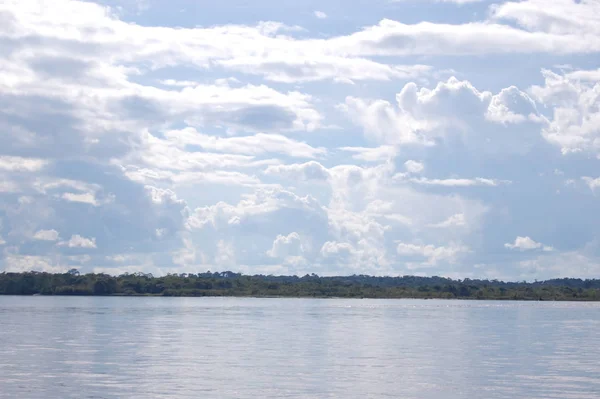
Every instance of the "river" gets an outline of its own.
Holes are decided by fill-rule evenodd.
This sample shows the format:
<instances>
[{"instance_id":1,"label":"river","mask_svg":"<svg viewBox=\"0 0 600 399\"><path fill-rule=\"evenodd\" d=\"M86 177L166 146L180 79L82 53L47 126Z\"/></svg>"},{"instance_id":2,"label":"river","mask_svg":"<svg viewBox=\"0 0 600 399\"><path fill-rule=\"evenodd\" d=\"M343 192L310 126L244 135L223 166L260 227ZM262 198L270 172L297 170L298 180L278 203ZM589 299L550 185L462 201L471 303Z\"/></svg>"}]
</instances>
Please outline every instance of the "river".
<instances>
[{"instance_id":1,"label":"river","mask_svg":"<svg viewBox=\"0 0 600 399\"><path fill-rule=\"evenodd\" d=\"M137 297L0 297L0 398L240 398L402 398L406 399L511 398L594 398L600 398L600 303L518 302L419 300L183 298Z\"/></svg>"}]
</instances>

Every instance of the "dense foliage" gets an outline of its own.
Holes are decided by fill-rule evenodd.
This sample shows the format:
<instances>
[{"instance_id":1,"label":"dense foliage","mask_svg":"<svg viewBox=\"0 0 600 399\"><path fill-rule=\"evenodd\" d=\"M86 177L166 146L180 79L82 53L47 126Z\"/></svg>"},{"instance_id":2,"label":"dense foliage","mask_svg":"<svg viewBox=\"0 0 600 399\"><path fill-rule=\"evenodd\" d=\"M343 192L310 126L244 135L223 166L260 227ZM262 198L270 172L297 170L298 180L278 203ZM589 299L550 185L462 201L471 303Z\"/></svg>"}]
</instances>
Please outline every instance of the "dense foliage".
<instances>
[{"instance_id":1,"label":"dense foliage","mask_svg":"<svg viewBox=\"0 0 600 399\"><path fill-rule=\"evenodd\" d=\"M260 275L248 276L231 272L169 275L161 277L140 273L121 275L117 277L104 274L81 274L75 269L63 274L53 274L36 272L0 274L0 295L149 295L172 296L248 296L376 298L441 298L527 300L600 300L600 280L560 279L532 283L522 282L503 282L495 280L456 280L440 277L376 277L361 275L342 277L320 277L314 274L302 276L268 276Z\"/></svg>"}]
</instances>

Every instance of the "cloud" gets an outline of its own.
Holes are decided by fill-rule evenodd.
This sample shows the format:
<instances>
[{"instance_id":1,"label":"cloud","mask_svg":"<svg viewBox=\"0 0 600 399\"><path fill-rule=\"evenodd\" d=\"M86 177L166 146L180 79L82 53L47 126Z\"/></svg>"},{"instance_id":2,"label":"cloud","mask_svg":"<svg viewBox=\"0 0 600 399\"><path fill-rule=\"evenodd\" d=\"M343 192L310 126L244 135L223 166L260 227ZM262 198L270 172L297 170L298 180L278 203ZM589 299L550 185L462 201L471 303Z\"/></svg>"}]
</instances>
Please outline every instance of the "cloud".
<instances>
[{"instance_id":1,"label":"cloud","mask_svg":"<svg viewBox=\"0 0 600 399\"><path fill-rule=\"evenodd\" d=\"M464 205L467 209L451 207L446 209L447 205L456 199L440 197L435 199L424 194L419 194L407 188L399 189L392 177L393 166L389 163L368 167L361 167L354 165L338 165L328 169L316 162L312 161L304 164L277 165L268 167L268 174L287 178L293 181L309 181L313 179L329 185L330 195L330 201L326 209L329 221L328 233L320 246L321 263L330 270L368 270L373 273L380 274L389 273L392 269L394 254L388 250L386 240L405 229L418 231L434 223L436 218L448 219L459 211L470 216L463 216L462 220L453 219L450 221L459 225L467 232L477 224L483 210L479 204ZM308 257L308 261L317 264L319 260Z\"/></svg>"},{"instance_id":2,"label":"cloud","mask_svg":"<svg viewBox=\"0 0 600 399\"><path fill-rule=\"evenodd\" d=\"M216 125L225 126L235 131L313 130L319 127L322 117L312 106L310 96L299 92L282 93L264 85L247 85L240 87L232 87L228 84L208 85L200 85L193 87L186 87L180 90L164 90L153 87L129 85L129 89L125 88L111 93L111 97L105 96L105 100L116 102L118 109L112 107L111 111L117 113L120 117L129 119L134 123L143 121L174 120L185 120L192 125L202 127Z\"/></svg>"},{"instance_id":3,"label":"cloud","mask_svg":"<svg viewBox=\"0 0 600 399\"><path fill-rule=\"evenodd\" d=\"M64 199L71 202L77 202L86 203L92 205L97 205L97 203L93 194L89 193L75 194L77 193L63 193L60 197Z\"/></svg>"},{"instance_id":4,"label":"cloud","mask_svg":"<svg viewBox=\"0 0 600 399\"><path fill-rule=\"evenodd\" d=\"M201 229L209 225L217 230L245 227L257 228L262 225L262 234L267 234L268 230L280 226L289 228L291 223L306 226L303 228L314 228L313 222L320 224L327 221L327 214L315 198L311 196L301 197L289 191L280 189L260 189L251 194L244 195L241 201L236 206L221 201L215 205L196 208L187 221L188 229Z\"/></svg>"},{"instance_id":5,"label":"cloud","mask_svg":"<svg viewBox=\"0 0 600 399\"><path fill-rule=\"evenodd\" d=\"M389 269L390 262L385 249L381 244L366 238L353 243L340 241L326 241L321 248L320 253L323 262L329 270L341 269L348 273L368 270L372 274L385 274ZM329 274L335 274L335 272L329 272Z\"/></svg>"},{"instance_id":6,"label":"cloud","mask_svg":"<svg viewBox=\"0 0 600 399\"><path fill-rule=\"evenodd\" d=\"M12 156L0 156L0 170L6 170L12 172L36 172L42 169L48 165L48 161L40 159L18 157Z\"/></svg>"},{"instance_id":7,"label":"cloud","mask_svg":"<svg viewBox=\"0 0 600 399\"><path fill-rule=\"evenodd\" d=\"M546 246L535 241L528 236L524 237L518 236L513 243L507 243L503 245L507 248L522 251L541 249L547 252L554 251L554 247Z\"/></svg>"},{"instance_id":8,"label":"cloud","mask_svg":"<svg viewBox=\"0 0 600 399\"><path fill-rule=\"evenodd\" d=\"M599 126L600 118L600 94L598 94L600 83L585 82L573 77L573 72L561 75L549 70L543 70L544 82L543 86L534 85L529 89L533 96L552 111L552 115L547 126L543 130L544 137L551 143L559 147L564 155L579 152L588 152L600 157L600 130Z\"/></svg>"},{"instance_id":9,"label":"cloud","mask_svg":"<svg viewBox=\"0 0 600 399\"><path fill-rule=\"evenodd\" d=\"M32 185L38 193L51 195L69 202L88 204L94 206L100 206L112 202L114 198L112 193L104 193L102 187L97 184L92 184L82 181L58 178L38 178Z\"/></svg>"},{"instance_id":10,"label":"cloud","mask_svg":"<svg viewBox=\"0 0 600 399\"><path fill-rule=\"evenodd\" d=\"M373 56L451 54L528 53L536 52L565 54L597 52L600 48L597 44L598 33L593 15L597 7L587 1L575 6L563 0L550 7L541 6L539 2L507 2L492 9L494 19L462 24L444 24L425 22L410 24L384 19L377 24L349 34L325 39L297 38L292 35L300 29L275 22L262 22L254 26L232 24L205 28L178 28L162 26L144 26L118 19L118 13L102 5L86 2L60 0L55 7L65 11L61 14L44 8L38 13L16 1L5 2L1 8L11 23L0 34L13 41L15 60L7 70L6 81L14 88L17 82L31 79L39 75L49 82L76 80L98 86L110 81L126 81L128 74L145 72L141 65L148 65L155 70L176 65L188 65L205 69L217 67L243 71L289 82L324 78L344 81L369 78L388 79L397 74L393 67L366 59ZM141 97L130 97L126 106L139 100L153 109L159 109L146 100L146 93ZM585 22L576 27L572 18L563 17L573 10ZM198 95L185 98L190 105L199 108L193 97L203 97L192 89ZM27 37L45 37L44 43L22 40ZM524 29L501 23L505 20L521 24ZM72 60L67 55L79 53L81 60ZM74 21L72 15L82 16L81 20ZM22 51L25 44L34 51ZM200 91L209 92L210 88L202 87ZM288 67L296 72L282 72ZM334 74L323 69L340 71ZM550 16L546 10L554 10Z\"/></svg>"},{"instance_id":11,"label":"cloud","mask_svg":"<svg viewBox=\"0 0 600 399\"><path fill-rule=\"evenodd\" d=\"M518 124L529 120L536 121L543 121L538 115L537 106L532 98L514 86L502 89L497 95L492 97L487 110L486 119L503 124Z\"/></svg>"},{"instance_id":12,"label":"cloud","mask_svg":"<svg viewBox=\"0 0 600 399\"><path fill-rule=\"evenodd\" d=\"M5 256L3 260L5 272L13 272L17 273L22 272L33 271L53 273L65 273L70 267L65 265L59 264L49 256L37 256L14 254L10 254Z\"/></svg>"},{"instance_id":13,"label":"cloud","mask_svg":"<svg viewBox=\"0 0 600 399\"><path fill-rule=\"evenodd\" d=\"M406 113L402 111L397 113L389 102L381 100L366 100L353 97L347 97L345 103L339 106L342 111L346 113L353 123L363 128L365 135L381 143L394 145L409 144L432 144L420 133L428 127L427 125L413 119Z\"/></svg>"},{"instance_id":14,"label":"cloud","mask_svg":"<svg viewBox=\"0 0 600 399\"><path fill-rule=\"evenodd\" d=\"M416 174L421 172L425 169L424 163L417 161L411 160L407 160L404 164L405 167L408 172Z\"/></svg>"},{"instance_id":15,"label":"cloud","mask_svg":"<svg viewBox=\"0 0 600 399\"><path fill-rule=\"evenodd\" d=\"M236 265L236 259L235 250L232 243L224 240L219 240L217 243L217 249L215 257L215 264L221 267L225 267L230 268Z\"/></svg>"},{"instance_id":16,"label":"cloud","mask_svg":"<svg viewBox=\"0 0 600 399\"><path fill-rule=\"evenodd\" d=\"M600 5L595 0L574 2L569 0L557 0L549 4L541 0L527 0L522 2L512 1L506 2L492 7L493 18L497 20L508 20L516 23L527 30L559 35L592 35L600 32L598 28Z\"/></svg>"},{"instance_id":17,"label":"cloud","mask_svg":"<svg viewBox=\"0 0 600 399\"><path fill-rule=\"evenodd\" d=\"M566 73L565 75L568 79L578 81L576 80L585 81L589 81L596 82L600 81L600 68L595 70L578 70Z\"/></svg>"},{"instance_id":18,"label":"cloud","mask_svg":"<svg viewBox=\"0 0 600 399\"><path fill-rule=\"evenodd\" d=\"M410 188L399 186L391 179L391 166L386 164L370 168L360 168L355 166L341 165L330 169L332 193L328 210L330 225L330 238L327 245L323 244L321 252L331 267L343 265L344 269L365 270L375 274L397 273L402 264L394 257L395 252L390 247L390 240L395 237L410 236L421 231L425 226L439 216L440 211L446 218L457 212L453 201L461 202L458 198L440 197L419 193ZM481 212L480 205L473 204L469 210ZM470 223L476 224L477 216L473 215Z\"/></svg>"},{"instance_id":19,"label":"cloud","mask_svg":"<svg viewBox=\"0 0 600 399\"><path fill-rule=\"evenodd\" d=\"M341 147L340 150L353 153L352 158L362 161L371 162L383 162L390 159L395 157L397 150L392 146L383 145L378 147L373 148L363 147Z\"/></svg>"},{"instance_id":20,"label":"cloud","mask_svg":"<svg viewBox=\"0 0 600 399\"><path fill-rule=\"evenodd\" d=\"M97 248L96 243L96 239L92 237L93 238L86 238L79 235L75 234L67 241L63 241L58 244L60 246L64 246L70 248L84 248L93 249Z\"/></svg>"},{"instance_id":21,"label":"cloud","mask_svg":"<svg viewBox=\"0 0 600 399\"><path fill-rule=\"evenodd\" d=\"M278 235L274 241L271 249L267 253L268 256L275 258L280 258L284 259L290 257L297 257L303 254L304 250L301 239L299 233L293 232L286 236L282 235Z\"/></svg>"},{"instance_id":22,"label":"cloud","mask_svg":"<svg viewBox=\"0 0 600 399\"><path fill-rule=\"evenodd\" d=\"M119 158L147 141L149 127L153 130L185 121L187 125L200 128L206 126L217 127L234 132L315 130L320 124L321 116L313 107L310 96L297 92L281 93L263 85L232 87L227 84L209 85L205 84L179 90L169 90L132 83L126 80L111 80L101 88L77 82L67 86L63 83L36 78L31 82L16 83L0 97L0 135L8 144L3 150L14 153L30 153L39 156L65 158L87 156L93 159ZM255 143L265 141L265 151L274 151L283 146L283 152L291 152L295 155L312 157L323 151L279 136L268 137L264 135L253 138ZM253 139L225 140L210 140L205 137L206 146L241 149L244 145L251 146ZM0 162L0 169L17 165L16 158ZM30 159L27 167L42 167ZM73 88L65 91L64 86ZM59 98L55 93L63 93Z\"/></svg>"},{"instance_id":23,"label":"cloud","mask_svg":"<svg viewBox=\"0 0 600 399\"><path fill-rule=\"evenodd\" d=\"M305 180L318 180L324 181L330 178L330 174L329 170L319 163L315 161L310 161L303 164L273 165L269 166L265 171L265 174L269 175L282 177L290 179Z\"/></svg>"},{"instance_id":24,"label":"cloud","mask_svg":"<svg viewBox=\"0 0 600 399\"><path fill-rule=\"evenodd\" d=\"M331 256L337 257L345 255L349 255L356 251L350 243L344 243L328 241L324 243L320 251L323 257L329 257L333 257Z\"/></svg>"},{"instance_id":25,"label":"cloud","mask_svg":"<svg viewBox=\"0 0 600 399\"><path fill-rule=\"evenodd\" d=\"M19 186L16 182L12 181L3 181L1 182L0 183L0 193L17 193L21 191L20 187Z\"/></svg>"},{"instance_id":26,"label":"cloud","mask_svg":"<svg viewBox=\"0 0 600 399\"><path fill-rule=\"evenodd\" d=\"M113 159L113 163L118 166L129 179L143 184L156 185L170 183L179 186L188 186L200 183L251 186L259 185L260 181L254 176L244 173L244 169L254 169L282 162L274 158L260 159L256 156L231 153L207 152L194 147L204 146L208 148L217 147L215 143L222 145L221 149L234 152L264 154L269 151L280 151L308 157L322 153L323 149L315 149L307 145L290 140L268 137L240 138L240 140L222 140L214 137L205 141L202 135L195 136L193 131L167 132L169 140L162 139L149 134L145 136L137 150L120 159Z\"/></svg>"},{"instance_id":27,"label":"cloud","mask_svg":"<svg viewBox=\"0 0 600 399\"><path fill-rule=\"evenodd\" d=\"M172 184L173 188L178 187L188 187L200 184L208 184L234 186L262 186L260 180L255 176L251 176L240 172L230 171L216 171L212 172L192 171L175 172L162 170L156 168L152 169L138 167L130 165L124 168L124 174L133 181L147 185L156 184Z\"/></svg>"},{"instance_id":28,"label":"cloud","mask_svg":"<svg viewBox=\"0 0 600 399\"><path fill-rule=\"evenodd\" d=\"M600 272L600 263L596 254L597 247L597 243L588 243L578 250L561 252L557 251L547 252L537 252L533 258L520 261L517 269L520 274L521 279L525 279L530 281L534 279L542 280L556 278L562 278L576 276L583 279L587 278L592 279Z\"/></svg>"},{"instance_id":29,"label":"cloud","mask_svg":"<svg viewBox=\"0 0 600 399\"><path fill-rule=\"evenodd\" d=\"M403 174L399 174L394 177L401 181L403 180L420 185L431 186L456 187L488 186L493 187L503 184L510 184L510 181L502 181L493 179L481 178L466 179L464 178L436 179L431 179L423 177L419 178L407 178Z\"/></svg>"},{"instance_id":30,"label":"cloud","mask_svg":"<svg viewBox=\"0 0 600 399\"><path fill-rule=\"evenodd\" d=\"M316 18L321 19L326 19L328 17L326 13L322 11L314 11L314 14Z\"/></svg>"},{"instance_id":31,"label":"cloud","mask_svg":"<svg viewBox=\"0 0 600 399\"><path fill-rule=\"evenodd\" d=\"M378 24L349 35L330 39L327 44L351 55L375 56L442 55L460 55L518 53L550 53L559 54L592 53L599 51L599 46L595 43L583 43L577 39L584 33L594 38L598 31L590 24L583 25L581 29L565 33L540 30L525 30L491 21L464 23L466 24L448 24L425 22L414 24L406 24L388 19L384 19ZM496 10L496 17L502 16L502 7ZM558 22L557 26L566 26L565 20ZM589 7L583 7L588 12L594 12ZM535 27L542 29L541 25Z\"/></svg>"},{"instance_id":32,"label":"cloud","mask_svg":"<svg viewBox=\"0 0 600 399\"><path fill-rule=\"evenodd\" d=\"M454 263L460 255L470 252L469 248L463 245L456 244L452 244L448 246L441 246L437 247L433 245L416 244L400 242L397 246L397 253L402 257L409 257L426 258L425 262L420 264L425 267L434 266L441 262L445 262ZM418 263L413 265L414 268Z\"/></svg>"},{"instance_id":33,"label":"cloud","mask_svg":"<svg viewBox=\"0 0 600 399\"><path fill-rule=\"evenodd\" d=\"M244 264L248 267L272 265L276 262L290 272L299 273L306 263L306 259L316 260L318 250L329 235L328 212L313 196L303 197L286 190L272 188L268 189L258 189L251 193L243 195L238 203L229 203L222 201L214 205L196 208L187 220L187 229L193 242L201 242L203 251L208 258L217 257L216 246L220 239L232 244L232 251L236 259L244 259ZM293 231L287 235L280 233L283 231Z\"/></svg>"},{"instance_id":34,"label":"cloud","mask_svg":"<svg viewBox=\"0 0 600 399\"><path fill-rule=\"evenodd\" d=\"M167 140L180 148L184 149L189 146L197 146L209 151L217 151L232 154L239 154L258 155L270 153L281 154L301 158L315 158L326 154L325 148L314 148L305 143L291 139L279 134L266 134L260 133L252 136L236 137L217 137L199 133L194 129L189 127L180 131L172 130L165 133Z\"/></svg>"},{"instance_id":35,"label":"cloud","mask_svg":"<svg viewBox=\"0 0 600 399\"><path fill-rule=\"evenodd\" d=\"M163 171L213 171L216 169L244 168L262 166L273 163L273 160L257 160L255 156L247 155L208 152L191 150L185 150L178 147L175 143L155 137L151 135L147 135L140 144L139 148L121 159L112 162L122 165L142 167L146 167ZM250 152L253 150L245 150Z\"/></svg>"},{"instance_id":36,"label":"cloud","mask_svg":"<svg viewBox=\"0 0 600 399\"><path fill-rule=\"evenodd\" d=\"M50 230L40 230L35 233L33 237L33 238L37 240L48 241L57 241L59 238L59 234L56 230L52 229Z\"/></svg>"},{"instance_id":37,"label":"cloud","mask_svg":"<svg viewBox=\"0 0 600 399\"><path fill-rule=\"evenodd\" d=\"M348 57L344 52L330 53L328 40L301 40L285 35L300 29L275 22L262 22L255 26L229 25L206 28L192 28L182 29L136 25L119 20L114 12L97 4L62 0L57 6L65 10L65 14L86 15L85 22L76 22L47 10L40 14L31 13L29 9L11 1L3 10L12 17L14 32L7 33L13 40L27 35L48 37L55 47L67 53L81 39L94 46L86 48L77 48L86 61L70 60L66 57L40 62L34 59L32 74L22 75L29 77L34 73L53 71L55 80L60 71L71 71L58 76L60 80L76 79L80 81L98 84L115 77L122 78L128 73L139 72L136 68L128 69L106 63L104 56L111 53L111 61L117 65L136 63L148 63L155 69L181 64L191 65L204 69L216 66L253 74L261 74L272 80L294 82L327 79L346 81L353 79L388 79L399 76L413 76L411 69L419 74L424 70L419 66L401 66L393 67L358 57ZM18 66L10 76L12 81L19 80ZM178 82L174 79L162 79L169 85ZM316 17L325 16L323 12L315 12ZM24 54L20 59L30 61ZM303 56L293 57L294 53ZM44 53L36 48L37 53Z\"/></svg>"},{"instance_id":38,"label":"cloud","mask_svg":"<svg viewBox=\"0 0 600 399\"><path fill-rule=\"evenodd\" d=\"M426 162L435 169L437 164L448 158L456 158L461 162L470 162L481 165L494 159L525 154L544 145L544 140L540 133L546 119L540 114L534 101L529 95L514 87L503 89L496 94L488 91L480 91L469 82L451 77L446 81L440 82L432 89L417 86L415 82L407 83L396 96L396 106L385 100L362 99L355 97L347 97L344 104L339 106L354 124L362 128L365 138L381 144L398 146L400 154L404 151L418 152L422 157L421 162ZM481 180L476 184L485 184Z\"/></svg>"},{"instance_id":39,"label":"cloud","mask_svg":"<svg viewBox=\"0 0 600 399\"><path fill-rule=\"evenodd\" d=\"M427 226L434 228L448 228L463 227L467 224L466 222L465 215L461 213L450 216L448 219L438 223L430 224Z\"/></svg>"},{"instance_id":40,"label":"cloud","mask_svg":"<svg viewBox=\"0 0 600 399\"><path fill-rule=\"evenodd\" d=\"M463 4L476 3L484 1L485 0L430 0L428 1L439 3L453 3L461 5ZM396 3L409 2L415 0L391 0L391 2Z\"/></svg>"},{"instance_id":41,"label":"cloud","mask_svg":"<svg viewBox=\"0 0 600 399\"><path fill-rule=\"evenodd\" d=\"M400 79L404 80L428 76L434 71L433 67L421 64L411 65L390 65L380 63L364 58L330 55L324 54L308 61L305 55L295 55L284 51L270 54L268 58L252 56L235 58L218 62L220 65L229 69L247 74L263 76L266 80L284 83L299 83L329 80L339 83L354 84L354 81L389 81L395 79Z\"/></svg>"},{"instance_id":42,"label":"cloud","mask_svg":"<svg viewBox=\"0 0 600 399\"><path fill-rule=\"evenodd\" d=\"M596 191L595 190L600 188L600 178L596 178L596 179L589 177L582 177L582 179L589 187L592 191Z\"/></svg>"},{"instance_id":43,"label":"cloud","mask_svg":"<svg viewBox=\"0 0 600 399\"><path fill-rule=\"evenodd\" d=\"M393 178L393 168L388 163L368 168L346 165L339 165L330 169L331 199L329 206L329 216L334 232L339 235L338 241L359 241L366 236L374 243L383 244L387 233L391 237L401 234L423 234L423 229L459 213L465 215L464 234L476 228L488 208L480 202L468 200L455 194L446 196L425 193L416 190L403 182ZM451 233L461 234L457 230Z\"/></svg>"}]
</instances>

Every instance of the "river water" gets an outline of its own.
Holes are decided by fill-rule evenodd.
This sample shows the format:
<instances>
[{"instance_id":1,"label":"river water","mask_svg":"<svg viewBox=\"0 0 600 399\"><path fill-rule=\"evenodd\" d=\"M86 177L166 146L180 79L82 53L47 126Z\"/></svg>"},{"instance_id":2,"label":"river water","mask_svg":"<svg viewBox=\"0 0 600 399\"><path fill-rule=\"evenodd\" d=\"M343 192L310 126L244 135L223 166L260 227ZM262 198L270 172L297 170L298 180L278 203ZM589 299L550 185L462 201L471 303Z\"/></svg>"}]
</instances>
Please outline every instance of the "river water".
<instances>
[{"instance_id":1,"label":"river water","mask_svg":"<svg viewBox=\"0 0 600 399\"><path fill-rule=\"evenodd\" d=\"M479 398L589 398L600 399L600 304L590 303L458 301L429 300L255 299L230 298L0 297L0 398L7 398L319 398Z\"/></svg>"}]
</instances>

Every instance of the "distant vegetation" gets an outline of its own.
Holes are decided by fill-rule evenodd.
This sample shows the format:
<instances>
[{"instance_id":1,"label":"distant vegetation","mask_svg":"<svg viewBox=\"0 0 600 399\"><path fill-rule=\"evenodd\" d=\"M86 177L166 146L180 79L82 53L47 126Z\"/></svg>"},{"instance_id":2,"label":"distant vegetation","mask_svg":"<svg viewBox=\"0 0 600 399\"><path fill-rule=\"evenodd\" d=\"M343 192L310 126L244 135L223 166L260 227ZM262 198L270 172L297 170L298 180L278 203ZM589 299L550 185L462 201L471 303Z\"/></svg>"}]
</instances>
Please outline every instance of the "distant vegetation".
<instances>
[{"instance_id":1,"label":"distant vegetation","mask_svg":"<svg viewBox=\"0 0 600 399\"><path fill-rule=\"evenodd\" d=\"M170 274L161 278L142 273L124 274L116 277L104 274L81 274L75 269L63 274L53 274L36 272L0 274L0 295L130 295L177 296L298 297L386 298L428 298L516 300L578 300L595 301L600 300L600 280L558 279L532 283L520 282L503 282L495 280L456 280L440 277L376 277L361 275L342 277L320 277L314 274L301 277L293 276L269 276L259 275L249 276L231 272L190 274Z\"/></svg>"}]
</instances>

